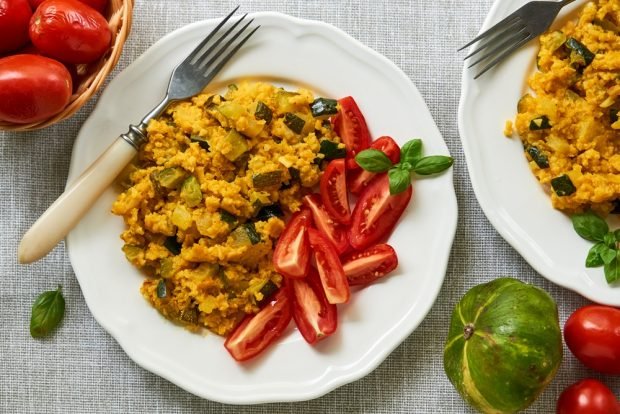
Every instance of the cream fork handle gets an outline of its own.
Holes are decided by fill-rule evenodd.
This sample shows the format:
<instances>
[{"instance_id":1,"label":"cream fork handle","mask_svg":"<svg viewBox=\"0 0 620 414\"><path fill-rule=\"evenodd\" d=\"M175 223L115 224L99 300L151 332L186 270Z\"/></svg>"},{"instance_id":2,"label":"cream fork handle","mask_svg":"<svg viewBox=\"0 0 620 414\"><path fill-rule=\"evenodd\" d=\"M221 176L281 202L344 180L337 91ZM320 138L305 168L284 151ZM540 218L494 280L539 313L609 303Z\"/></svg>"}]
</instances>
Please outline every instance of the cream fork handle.
<instances>
[{"instance_id":1,"label":"cream fork handle","mask_svg":"<svg viewBox=\"0 0 620 414\"><path fill-rule=\"evenodd\" d=\"M136 149L124 139L119 138L54 202L23 236L18 248L18 259L21 264L31 263L45 256L68 234L105 190L110 185L136 154Z\"/></svg>"}]
</instances>

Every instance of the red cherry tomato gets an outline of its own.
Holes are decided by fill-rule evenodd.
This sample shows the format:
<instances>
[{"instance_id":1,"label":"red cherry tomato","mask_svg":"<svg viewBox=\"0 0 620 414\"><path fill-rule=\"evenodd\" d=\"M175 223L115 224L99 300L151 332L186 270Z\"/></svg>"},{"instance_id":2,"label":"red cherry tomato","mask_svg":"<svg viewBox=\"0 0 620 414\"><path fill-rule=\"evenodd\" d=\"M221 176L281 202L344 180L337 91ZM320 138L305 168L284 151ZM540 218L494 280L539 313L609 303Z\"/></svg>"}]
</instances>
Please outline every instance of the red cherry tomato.
<instances>
[{"instance_id":1,"label":"red cherry tomato","mask_svg":"<svg viewBox=\"0 0 620 414\"><path fill-rule=\"evenodd\" d=\"M342 261L344 271L350 286L357 285L365 285L385 276L398 266L398 261L396 253L390 245L386 244L378 244L360 252L353 252L346 256Z\"/></svg>"},{"instance_id":2,"label":"red cherry tomato","mask_svg":"<svg viewBox=\"0 0 620 414\"><path fill-rule=\"evenodd\" d=\"M108 3L108 0L77 0L95 9L101 13L103 13ZM37 7L42 3L46 1L47 0L29 0L32 10L36 10Z\"/></svg>"},{"instance_id":3,"label":"red cherry tomato","mask_svg":"<svg viewBox=\"0 0 620 414\"><path fill-rule=\"evenodd\" d=\"M361 151L368 148L370 144L370 134L364 117L356 103L352 97L349 96L338 100L340 108L339 114L332 119L332 125L335 131L341 138L346 146L347 158L347 168L355 169L360 168L354 160L355 155Z\"/></svg>"},{"instance_id":4,"label":"red cherry tomato","mask_svg":"<svg viewBox=\"0 0 620 414\"><path fill-rule=\"evenodd\" d=\"M289 284L290 296L292 301L293 317L300 332L306 341L311 344L315 343L334 333L337 327L337 306L329 303L326 296L316 271L312 270L305 279L291 280Z\"/></svg>"},{"instance_id":5,"label":"red cherry tomato","mask_svg":"<svg viewBox=\"0 0 620 414\"><path fill-rule=\"evenodd\" d=\"M558 400L556 414L620 414L620 404L617 400L612 391L599 381L592 379L585 379L568 387L563 391Z\"/></svg>"},{"instance_id":6,"label":"red cherry tomato","mask_svg":"<svg viewBox=\"0 0 620 414\"><path fill-rule=\"evenodd\" d=\"M14 51L25 45L28 41L28 32L29 22L32 15L32 10L27 0L0 0L0 54L2 54Z\"/></svg>"},{"instance_id":7,"label":"red cherry tomato","mask_svg":"<svg viewBox=\"0 0 620 414\"><path fill-rule=\"evenodd\" d=\"M566 344L573 354L586 366L602 373L620 375L620 309L598 305L589 305L579 309L572 314L567 321L564 328L564 336Z\"/></svg>"},{"instance_id":8,"label":"red cherry tomato","mask_svg":"<svg viewBox=\"0 0 620 414\"><path fill-rule=\"evenodd\" d=\"M338 222L343 224L347 224L351 221L351 216L348 198L345 170L345 159L335 159L328 164L320 180L320 191L323 204L331 217Z\"/></svg>"},{"instance_id":9,"label":"red cherry tomato","mask_svg":"<svg viewBox=\"0 0 620 414\"><path fill-rule=\"evenodd\" d=\"M288 289L284 288L278 291L265 307L260 310L257 314L248 316L239 324L227 339L224 344L225 347L235 360L240 361L244 361L254 357L260 353L278 338L287 327L292 317L290 300L288 296Z\"/></svg>"},{"instance_id":10,"label":"red cherry tomato","mask_svg":"<svg viewBox=\"0 0 620 414\"><path fill-rule=\"evenodd\" d=\"M31 20L30 27L30 37L33 43L44 55L52 57L66 63L84 64L96 61L109 50L112 36L108 23L102 15L92 8L76 0L47 0L37 9Z\"/></svg>"},{"instance_id":11,"label":"red cherry tomato","mask_svg":"<svg viewBox=\"0 0 620 414\"><path fill-rule=\"evenodd\" d=\"M329 240L334 246L338 254L341 254L347 251L350 247L347 237L347 232L345 227L337 222L329 215L320 198L317 194L312 194L304 197L302 202L311 210L315 225Z\"/></svg>"},{"instance_id":12,"label":"red cherry tomato","mask_svg":"<svg viewBox=\"0 0 620 414\"><path fill-rule=\"evenodd\" d=\"M360 250L372 245L383 239L387 238L391 232L410 201L413 192L411 184L404 192L394 195L390 195L389 184L387 174L382 173L373 180L362 193L352 213L352 221L349 236L349 242L353 248Z\"/></svg>"},{"instance_id":13,"label":"red cherry tomato","mask_svg":"<svg viewBox=\"0 0 620 414\"><path fill-rule=\"evenodd\" d=\"M317 268L325 294L329 303L333 304L346 303L350 297L350 289L340 260L332 243L319 231L309 227L308 232L310 245L314 253L316 261Z\"/></svg>"},{"instance_id":14,"label":"red cherry tomato","mask_svg":"<svg viewBox=\"0 0 620 414\"><path fill-rule=\"evenodd\" d=\"M307 235L307 231L312 222L312 213L307 208L303 208L300 212L296 213L289 222L280 236L276 245L273 256L273 263L277 272L285 276L292 278L301 278L305 277L308 271L310 260L310 250Z\"/></svg>"},{"instance_id":15,"label":"red cherry tomato","mask_svg":"<svg viewBox=\"0 0 620 414\"><path fill-rule=\"evenodd\" d=\"M373 142L370 147L371 148L379 150L385 153L394 165L400 161L400 149L397 143L389 136L383 136ZM376 175L377 174L361 169L357 173L350 178L348 182L348 187L350 192L357 195L363 191Z\"/></svg>"},{"instance_id":16,"label":"red cherry tomato","mask_svg":"<svg viewBox=\"0 0 620 414\"><path fill-rule=\"evenodd\" d=\"M72 92L72 84L71 75L63 65L56 61L42 56L32 55L14 55L0 59L0 120L16 123L27 123L40 121L48 118L62 111L69 102Z\"/></svg>"}]
</instances>

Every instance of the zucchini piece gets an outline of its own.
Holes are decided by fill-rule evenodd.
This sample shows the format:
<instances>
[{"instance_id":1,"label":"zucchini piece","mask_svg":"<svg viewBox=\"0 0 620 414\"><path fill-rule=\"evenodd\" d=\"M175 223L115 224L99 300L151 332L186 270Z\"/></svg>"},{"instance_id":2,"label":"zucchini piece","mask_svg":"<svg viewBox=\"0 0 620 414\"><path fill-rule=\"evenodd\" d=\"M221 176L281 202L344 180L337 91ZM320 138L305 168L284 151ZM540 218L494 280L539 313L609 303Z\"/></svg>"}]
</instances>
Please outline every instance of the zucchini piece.
<instances>
[{"instance_id":1,"label":"zucchini piece","mask_svg":"<svg viewBox=\"0 0 620 414\"><path fill-rule=\"evenodd\" d=\"M139 246L127 244L126 244L121 248L124 253L128 261L135 263L140 257L143 253L143 249Z\"/></svg>"},{"instance_id":2,"label":"zucchini piece","mask_svg":"<svg viewBox=\"0 0 620 414\"><path fill-rule=\"evenodd\" d=\"M247 246L256 244L261 241L261 237L257 232L255 228L254 223L246 223L239 226L231 233L232 240L234 246Z\"/></svg>"},{"instance_id":3,"label":"zucchini piece","mask_svg":"<svg viewBox=\"0 0 620 414\"><path fill-rule=\"evenodd\" d=\"M301 134L304 128L306 121L300 117L290 112L284 113L284 123L289 129L297 134Z\"/></svg>"},{"instance_id":4,"label":"zucchini piece","mask_svg":"<svg viewBox=\"0 0 620 414\"><path fill-rule=\"evenodd\" d=\"M620 27L605 17L604 19L594 19L592 22L593 24L598 26L607 31L610 31L617 34L620 34Z\"/></svg>"},{"instance_id":5,"label":"zucchini piece","mask_svg":"<svg viewBox=\"0 0 620 414\"><path fill-rule=\"evenodd\" d=\"M220 208L219 212L221 220L225 222L230 225L235 225L233 224L237 223L237 217L225 210L221 209Z\"/></svg>"},{"instance_id":6,"label":"zucchini piece","mask_svg":"<svg viewBox=\"0 0 620 414\"><path fill-rule=\"evenodd\" d=\"M161 190L161 188L172 189L177 189L183 182L186 176L185 170L176 166L171 168L166 168L162 170L151 175L152 182L153 182L157 190Z\"/></svg>"},{"instance_id":7,"label":"zucchini piece","mask_svg":"<svg viewBox=\"0 0 620 414\"><path fill-rule=\"evenodd\" d=\"M263 296L263 299L258 302L257 304L259 307L263 305L268 302L273 295L279 290L278 286L273 282L269 279L265 284L260 290L260 292Z\"/></svg>"},{"instance_id":8,"label":"zucchini piece","mask_svg":"<svg viewBox=\"0 0 620 414\"><path fill-rule=\"evenodd\" d=\"M190 207L194 207L200 204L203 198L198 180L193 176L189 176L183 183L180 194L181 199Z\"/></svg>"},{"instance_id":9,"label":"zucchini piece","mask_svg":"<svg viewBox=\"0 0 620 414\"><path fill-rule=\"evenodd\" d=\"M228 119L232 120L236 120L248 113L243 106L235 102L224 102L219 105L217 109L222 115Z\"/></svg>"},{"instance_id":10,"label":"zucchini piece","mask_svg":"<svg viewBox=\"0 0 620 414\"><path fill-rule=\"evenodd\" d=\"M295 182L299 182L300 180L300 173L298 169L293 167L289 167L288 170L290 176L290 180L280 186L280 190L285 190L292 187Z\"/></svg>"},{"instance_id":11,"label":"zucchini piece","mask_svg":"<svg viewBox=\"0 0 620 414\"><path fill-rule=\"evenodd\" d=\"M534 98L529 93L524 95L519 99L517 106L517 109L518 113L522 113L527 112L528 103L529 104L533 102Z\"/></svg>"},{"instance_id":12,"label":"zucchini piece","mask_svg":"<svg viewBox=\"0 0 620 414\"><path fill-rule=\"evenodd\" d=\"M617 122L619 120L620 108L610 108L609 117L610 115L610 123L613 124Z\"/></svg>"},{"instance_id":13,"label":"zucchini piece","mask_svg":"<svg viewBox=\"0 0 620 414\"><path fill-rule=\"evenodd\" d=\"M549 167L548 158L545 154L536 147L534 146L530 146L527 148L527 152L535 163L537 164L539 168L543 169Z\"/></svg>"},{"instance_id":14,"label":"zucchini piece","mask_svg":"<svg viewBox=\"0 0 620 414\"><path fill-rule=\"evenodd\" d=\"M345 158L346 154L346 151L344 147L340 148L339 144L325 139L320 142L320 148L319 153L323 154L324 156L323 160L327 160L327 161L340 158Z\"/></svg>"},{"instance_id":15,"label":"zucchini piece","mask_svg":"<svg viewBox=\"0 0 620 414\"><path fill-rule=\"evenodd\" d=\"M268 205L261 208L257 214L256 220L261 221L268 221L272 217L283 217L284 214L279 204L271 204L273 205Z\"/></svg>"},{"instance_id":16,"label":"zucchini piece","mask_svg":"<svg viewBox=\"0 0 620 414\"><path fill-rule=\"evenodd\" d=\"M219 95L210 95L205 102L204 107L207 109L216 109L219 104L226 101L226 100L223 96Z\"/></svg>"},{"instance_id":17,"label":"zucchini piece","mask_svg":"<svg viewBox=\"0 0 620 414\"><path fill-rule=\"evenodd\" d=\"M173 257L167 257L169 258L164 258L160 260L160 269L159 267L161 277L164 278L171 278L177 270L175 266L175 262Z\"/></svg>"},{"instance_id":18,"label":"zucchini piece","mask_svg":"<svg viewBox=\"0 0 620 414\"><path fill-rule=\"evenodd\" d=\"M252 176L253 186L258 189L261 189L274 186L279 186L282 181L282 171L278 170L274 170L276 171L271 171L263 173L255 174Z\"/></svg>"},{"instance_id":19,"label":"zucchini piece","mask_svg":"<svg viewBox=\"0 0 620 414\"><path fill-rule=\"evenodd\" d=\"M178 242L175 236L170 236L165 239L163 243L163 246L167 248L173 255L179 255L181 252L182 244Z\"/></svg>"},{"instance_id":20,"label":"zucchini piece","mask_svg":"<svg viewBox=\"0 0 620 414\"><path fill-rule=\"evenodd\" d=\"M590 51L585 45L574 38L572 36L566 40L565 45L570 52L570 62L574 65L580 67L586 67L594 60L595 54Z\"/></svg>"},{"instance_id":21,"label":"zucchini piece","mask_svg":"<svg viewBox=\"0 0 620 414\"><path fill-rule=\"evenodd\" d=\"M314 118L324 119L337 114L338 112L337 100L333 99L323 98L316 98L310 105L311 112Z\"/></svg>"},{"instance_id":22,"label":"zucchini piece","mask_svg":"<svg viewBox=\"0 0 620 414\"><path fill-rule=\"evenodd\" d=\"M190 137L190 141L192 142L196 142L198 143L200 147L209 152L210 150L210 145L206 139L205 138L198 135L191 135Z\"/></svg>"},{"instance_id":23,"label":"zucchini piece","mask_svg":"<svg viewBox=\"0 0 620 414\"><path fill-rule=\"evenodd\" d=\"M182 322L194 325L198 323L198 310L194 307L189 307L185 309L184 309L180 312L179 319Z\"/></svg>"},{"instance_id":24,"label":"zucchini piece","mask_svg":"<svg viewBox=\"0 0 620 414\"><path fill-rule=\"evenodd\" d=\"M227 87L229 91L236 91L238 90L238 86L237 85L233 83L234 84L229 84Z\"/></svg>"},{"instance_id":25,"label":"zucchini piece","mask_svg":"<svg viewBox=\"0 0 620 414\"><path fill-rule=\"evenodd\" d=\"M239 158L249 150L246 138L243 137L240 133L233 129L231 129L228 133L224 139L230 146L230 151L223 154L229 161L233 162Z\"/></svg>"},{"instance_id":26,"label":"zucchini piece","mask_svg":"<svg viewBox=\"0 0 620 414\"><path fill-rule=\"evenodd\" d=\"M272 111L266 104L261 101L260 100L257 104L256 109L254 115L256 119L260 120L264 120L266 124L269 124L272 120L273 116L273 112Z\"/></svg>"},{"instance_id":27,"label":"zucchini piece","mask_svg":"<svg viewBox=\"0 0 620 414\"><path fill-rule=\"evenodd\" d=\"M549 119L546 115L542 115L542 116L535 118L530 121L529 129L533 131L540 130L550 129L551 127L551 123L550 125Z\"/></svg>"},{"instance_id":28,"label":"zucchini piece","mask_svg":"<svg viewBox=\"0 0 620 414\"><path fill-rule=\"evenodd\" d=\"M567 36L561 31L554 31L547 36L545 40L543 47L548 48L552 53L559 49L565 44L567 40Z\"/></svg>"},{"instance_id":29,"label":"zucchini piece","mask_svg":"<svg viewBox=\"0 0 620 414\"><path fill-rule=\"evenodd\" d=\"M221 269L220 264L215 263L202 262L193 272L204 278L208 277L213 278L218 277L220 273Z\"/></svg>"},{"instance_id":30,"label":"zucchini piece","mask_svg":"<svg viewBox=\"0 0 620 414\"><path fill-rule=\"evenodd\" d=\"M185 206L178 204L174 209L171 215L171 220L172 224L176 226L180 229L184 231L190 228L193 221L191 213L187 210Z\"/></svg>"},{"instance_id":31,"label":"zucchini piece","mask_svg":"<svg viewBox=\"0 0 620 414\"><path fill-rule=\"evenodd\" d=\"M166 298L167 296L167 288L166 283L164 279L160 279L158 283L156 291L157 291L157 297L161 299Z\"/></svg>"},{"instance_id":32,"label":"zucchini piece","mask_svg":"<svg viewBox=\"0 0 620 414\"><path fill-rule=\"evenodd\" d=\"M278 112L281 113L291 112L295 110L295 105L289 99L299 94L292 92L286 91L282 89L277 92L276 96L276 100L278 108Z\"/></svg>"},{"instance_id":33,"label":"zucchini piece","mask_svg":"<svg viewBox=\"0 0 620 414\"><path fill-rule=\"evenodd\" d=\"M551 179L551 184L553 189L558 196L569 196L576 192L576 188L568 175L564 174L564 175Z\"/></svg>"}]
</instances>

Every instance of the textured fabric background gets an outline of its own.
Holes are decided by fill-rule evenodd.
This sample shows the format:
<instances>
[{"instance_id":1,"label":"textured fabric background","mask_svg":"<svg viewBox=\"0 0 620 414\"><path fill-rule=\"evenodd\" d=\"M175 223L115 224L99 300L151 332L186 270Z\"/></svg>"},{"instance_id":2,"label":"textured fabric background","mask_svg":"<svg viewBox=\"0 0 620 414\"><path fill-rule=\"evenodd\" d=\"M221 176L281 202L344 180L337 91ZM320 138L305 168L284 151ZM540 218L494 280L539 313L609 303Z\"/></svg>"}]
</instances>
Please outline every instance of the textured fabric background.
<instances>
[{"instance_id":1,"label":"textured fabric background","mask_svg":"<svg viewBox=\"0 0 620 414\"><path fill-rule=\"evenodd\" d=\"M279 11L300 17L326 21L344 30L360 41L391 59L409 75L421 92L455 159L454 176L460 211L457 233L445 282L437 302L422 325L370 375L314 401L292 404L273 404L250 407L227 406L200 399L137 366L95 321L87 308L62 244L41 262L28 266L17 266L16 249L21 235L61 192L65 183L73 140L82 124L93 108L94 100L70 120L40 132L25 134L0 134L0 413L122 413L137 412L187 413L192 412L261 414L297 412L318 413L471 413L450 384L443 371L442 351L452 307L470 287L502 275L511 275L546 289L558 302L562 324L573 310L588 302L576 294L553 285L534 272L491 226L480 209L471 187L457 130L457 112L462 64L456 49L477 32L491 4L491 0L473 1L426 0L340 1L313 0L258 0L242 2L243 11ZM164 34L197 20L222 16L234 6L235 2L196 0L137 0L135 9L133 30L115 74L135 59ZM67 305L65 321L54 335L44 340L31 340L28 329L31 304L40 292L54 288L62 283ZM528 413L553 413L558 394L568 385L584 377L601 377L582 367L566 348L564 361L557 377ZM618 395L620 391L620 379L602 378Z\"/></svg>"}]
</instances>

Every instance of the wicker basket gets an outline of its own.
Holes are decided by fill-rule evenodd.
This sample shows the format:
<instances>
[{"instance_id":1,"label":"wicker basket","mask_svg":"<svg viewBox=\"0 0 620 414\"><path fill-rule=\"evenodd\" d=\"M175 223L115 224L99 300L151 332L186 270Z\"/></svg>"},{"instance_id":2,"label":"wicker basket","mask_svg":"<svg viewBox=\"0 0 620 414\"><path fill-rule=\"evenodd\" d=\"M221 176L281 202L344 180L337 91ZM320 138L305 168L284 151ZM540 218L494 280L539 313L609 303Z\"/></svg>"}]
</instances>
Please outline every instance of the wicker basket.
<instances>
[{"instance_id":1,"label":"wicker basket","mask_svg":"<svg viewBox=\"0 0 620 414\"><path fill-rule=\"evenodd\" d=\"M17 131L29 131L43 128L69 118L85 104L98 90L103 84L108 74L113 70L119 59L125 42L130 32L134 0L110 0L107 11L107 16L112 34L111 49L99 61L86 65L77 65L77 71L79 83L66 107L59 113L45 120L27 124L22 124L0 121L0 130Z\"/></svg>"}]
</instances>

